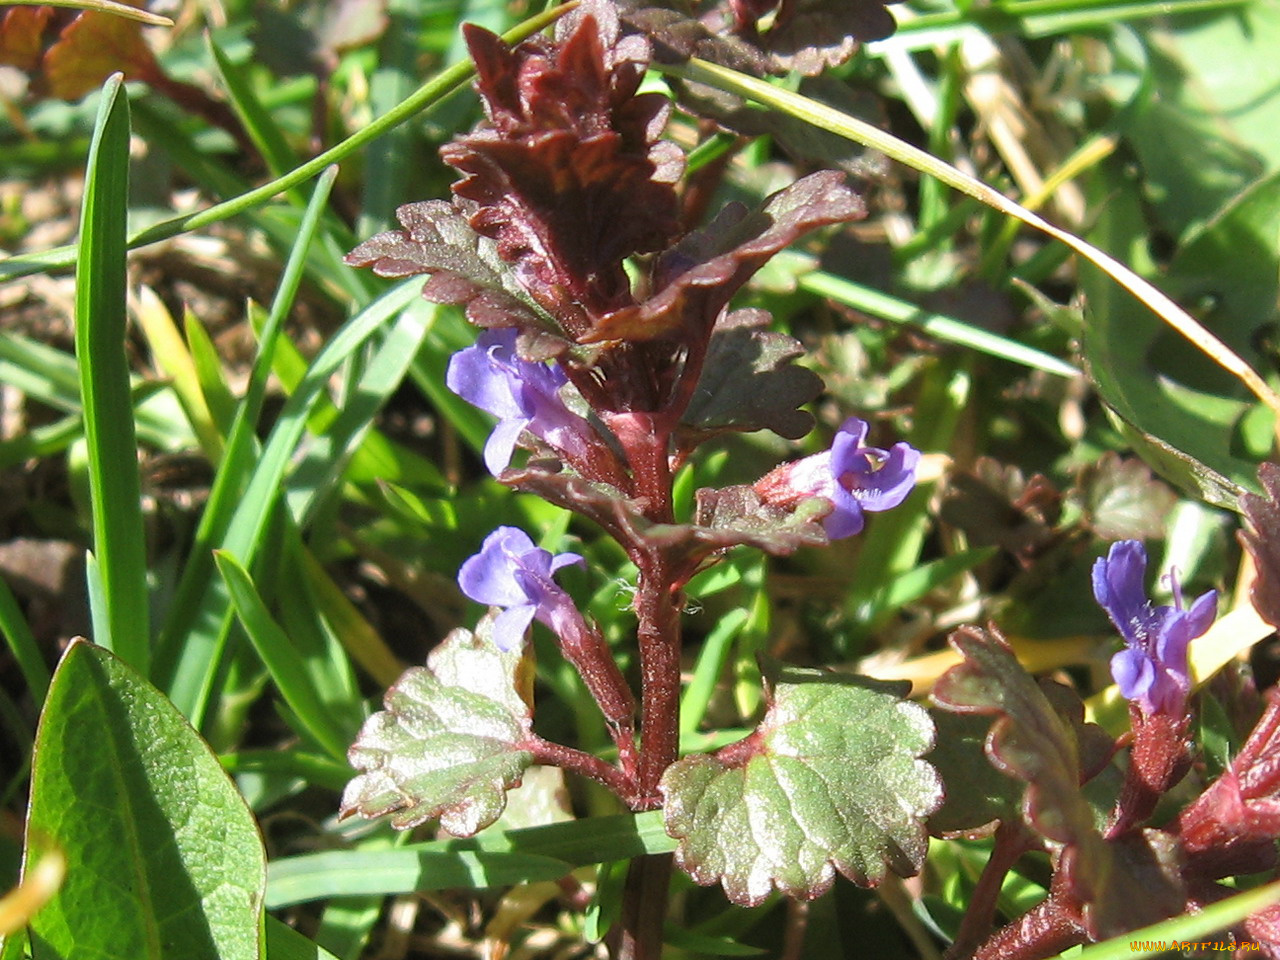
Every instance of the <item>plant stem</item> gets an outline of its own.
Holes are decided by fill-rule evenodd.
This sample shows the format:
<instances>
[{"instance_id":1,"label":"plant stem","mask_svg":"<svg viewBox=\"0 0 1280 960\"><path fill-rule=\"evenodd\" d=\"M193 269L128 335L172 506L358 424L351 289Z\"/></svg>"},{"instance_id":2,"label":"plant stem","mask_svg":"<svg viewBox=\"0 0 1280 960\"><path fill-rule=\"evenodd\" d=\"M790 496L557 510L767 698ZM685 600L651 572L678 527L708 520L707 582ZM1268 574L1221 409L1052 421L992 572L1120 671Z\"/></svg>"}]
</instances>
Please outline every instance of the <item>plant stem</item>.
<instances>
[{"instance_id":1,"label":"plant stem","mask_svg":"<svg viewBox=\"0 0 1280 960\"><path fill-rule=\"evenodd\" d=\"M995 916L998 898L1005 876L1022 854L1034 846L1033 839L1019 821L1002 821L995 834L992 852L975 887L955 940L946 953L948 960L971 956L989 933Z\"/></svg>"},{"instance_id":2,"label":"plant stem","mask_svg":"<svg viewBox=\"0 0 1280 960\"><path fill-rule=\"evenodd\" d=\"M636 783L623 771L592 754L531 735L528 740L519 745L532 753L536 763L554 766L594 779L615 793L629 803L637 797Z\"/></svg>"}]
</instances>

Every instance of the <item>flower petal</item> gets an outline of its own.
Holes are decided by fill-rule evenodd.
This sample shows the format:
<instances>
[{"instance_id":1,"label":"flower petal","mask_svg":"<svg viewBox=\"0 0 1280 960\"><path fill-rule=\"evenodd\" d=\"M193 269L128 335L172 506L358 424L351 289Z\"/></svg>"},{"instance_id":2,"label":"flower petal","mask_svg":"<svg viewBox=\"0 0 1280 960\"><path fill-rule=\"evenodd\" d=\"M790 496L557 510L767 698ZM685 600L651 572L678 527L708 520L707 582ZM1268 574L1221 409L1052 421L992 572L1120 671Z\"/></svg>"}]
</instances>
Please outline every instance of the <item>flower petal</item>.
<instances>
[{"instance_id":1,"label":"flower petal","mask_svg":"<svg viewBox=\"0 0 1280 960\"><path fill-rule=\"evenodd\" d=\"M536 611L534 604L523 604L507 608L492 621L491 636L495 644L503 651L510 651L520 647L533 620Z\"/></svg>"},{"instance_id":2,"label":"flower petal","mask_svg":"<svg viewBox=\"0 0 1280 960\"><path fill-rule=\"evenodd\" d=\"M1110 663L1111 672L1123 696L1129 700L1145 700L1156 678L1156 667L1150 657L1143 651L1134 647L1128 647L1114 655Z\"/></svg>"}]
</instances>

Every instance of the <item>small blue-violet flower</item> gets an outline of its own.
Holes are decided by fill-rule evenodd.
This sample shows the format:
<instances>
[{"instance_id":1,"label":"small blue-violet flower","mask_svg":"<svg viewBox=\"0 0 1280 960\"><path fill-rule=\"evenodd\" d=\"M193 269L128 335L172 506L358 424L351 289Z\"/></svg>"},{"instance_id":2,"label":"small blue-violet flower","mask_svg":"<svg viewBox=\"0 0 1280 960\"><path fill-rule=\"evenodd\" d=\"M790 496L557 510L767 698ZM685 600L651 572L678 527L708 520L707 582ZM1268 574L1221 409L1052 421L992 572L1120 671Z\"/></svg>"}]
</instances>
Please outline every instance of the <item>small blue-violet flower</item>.
<instances>
[{"instance_id":1,"label":"small blue-violet flower","mask_svg":"<svg viewBox=\"0 0 1280 960\"><path fill-rule=\"evenodd\" d=\"M505 651L516 649L522 644L527 630L535 618L560 635L579 626L582 619L568 594L553 581L554 573L568 564L583 564L583 557L573 553L553 554L536 546L527 534L517 528L501 525L486 538L479 553L465 561L459 571L458 582L464 594L479 603L505 608L493 622L491 636L498 647Z\"/></svg>"},{"instance_id":2,"label":"small blue-violet flower","mask_svg":"<svg viewBox=\"0 0 1280 960\"><path fill-rule=\"evenodd\" d=\"M1127 646L1111 659L1111 672L1123 696L1140 707L1144 715L1162 714L1176 718L1182 717L1189 688L1188 646L1191 640L1204 634L1217 616L1217 592L1211 589L1198 598L1186 609L1175 572L1169 574L1175 605L1155 607L1146 595L1144 585L1147 557L1141 541L1127 539L1113 544L1105 558L1099 558L1092 569L1093 593L1119 631Z\"/></svg>"},{"instance_id":3,"label":"small blue-violet flower","mask_svg":"<svg viewBox=\"0 0 1280 960\"><path fill-rule=\"evenodd\" d=\"M869 424L858 417L850 417L840 427L829 450L780 466L756 483L754 490L767 502L787 507L809 497L821 497L831 501L834 510L824 519L824 528L830 540L839 539L860 533L865 525L865 512L885 511L899 505L913 489L920 452L905 442L896 443L888 450L864 446Z\"/></svg>"},{"instance_id":4,"label":"small blue-violet flower","mask_svg":"<svg viewBox=\"0 0 1280 960\"><path fill-rule=\"evenodd\" d=\"M516 352L517 333L513 328L481 332L475 344L454 354L446 371L446 384L449 389L473 405L498 417L499 422L484 446L485 465L495 477L508 466L520 436L525 430L571 457L585 455L589 427L584 419L571 412L564 404L559 392L568 380L558 367L524 360Z\"/></svg>"}]
</instances>

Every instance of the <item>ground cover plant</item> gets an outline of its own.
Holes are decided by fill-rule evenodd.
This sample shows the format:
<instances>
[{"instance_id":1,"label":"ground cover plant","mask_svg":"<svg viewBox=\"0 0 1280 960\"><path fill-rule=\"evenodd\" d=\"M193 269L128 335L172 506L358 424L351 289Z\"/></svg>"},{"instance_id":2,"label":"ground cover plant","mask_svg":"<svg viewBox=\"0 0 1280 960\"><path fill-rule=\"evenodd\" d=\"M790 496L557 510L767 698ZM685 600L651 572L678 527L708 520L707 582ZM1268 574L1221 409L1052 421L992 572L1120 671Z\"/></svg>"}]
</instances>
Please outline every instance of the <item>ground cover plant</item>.
<instances>
[{"instance_id":1,"label":"ground cover plant","mask_svg":"<svg viewBox=\"0 0 1280 960\"><path fill-rule=\"evenodd\" d=\"M1104 957L1225 953L1280 957L1280 646L1280 466L1275 465L1280 97L1268 77L1280 6L1272 1L1108 2L661 4L596 0L542 10L488 3L349 0L337 3L5 8L0 359L5 503L0 588L3 832L0 960L55 957Z\"/></svg>"}]
</instances>

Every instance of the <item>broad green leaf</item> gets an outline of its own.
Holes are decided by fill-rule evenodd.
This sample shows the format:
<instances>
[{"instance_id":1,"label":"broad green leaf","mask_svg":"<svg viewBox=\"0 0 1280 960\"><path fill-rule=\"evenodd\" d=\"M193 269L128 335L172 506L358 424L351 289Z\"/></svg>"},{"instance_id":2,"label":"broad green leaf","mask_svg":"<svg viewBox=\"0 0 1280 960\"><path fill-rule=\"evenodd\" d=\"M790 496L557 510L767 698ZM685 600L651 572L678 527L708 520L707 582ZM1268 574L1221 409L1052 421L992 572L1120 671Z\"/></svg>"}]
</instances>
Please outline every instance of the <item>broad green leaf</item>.
<instances>
[{"instance_id":1,"label":"broad green leaf","mask_svg":"<svg viewBox=\"0 0 1280 960\"><path fill-rule=\"evenodd\" d=\"M338 960L334 955L284 923L267 915L264 926L265 941L264 960Z\"/></svg>"},{"instance_id":2,"label":"broad green leaf","mask_svg":"<svg viewBox=\"0 0 1280 960\"><path fill-rule=\"evenodd\" d=\"M369 717L348 754L349 761L362 773L349 783L342 800L342 815L379 816L390 812L392 825L403 830L439 816L443 829L456 836L470 836L497 820L506 805L506 790L517 784L534 757L524 745L531 735L532 712L531 701L532 666L521 651L501 651L489 637L492 614L480 622L475 633L457 628L430 654L426 668L413 667L385 694L385 710Z\"/></svg>"},{"instance_id":3,"label":"broad green leaf","mask_svg":"<svg viewBox=\"0 0 1280 960\"><path fill-rule=\"evenodd\" d=\"M28 866L50 849L61 849L68 866L64 885L30 925L36 957L82 960L170 960L257 960L266 861L252 816L215 756L170 703L126 664L102 648L79 640L70 647L54 675L37 735L26 843Z\"/></svg>"},{"instance_id":4,"label":"broad green leaf","mask_svg":"<svg viewBox=\"0 0 1280 960\"><path fill-rule=\"evenodd\" d=\"M765 666L769 676L769 709L755 734L717 755L687 756L668 769L661 782L667 831L679 841L676 862L700 884L722 883L729 900L742 905L759 905L775 887L794 898L813 899L831 886L837 870L858 884L873 885L884 878L887 868L906 876L920 869L927 847L923 821L942 801L941 781L931 766L918 758L933 746L934 727L923 707L898 698L898 686L858 677L774 664Z\"/></svg>"},{"instance_id":5,"label":"broad green leaf","mask_svg":"<svg viewBox=\"0 0 1280 960\"><path fill-rule=\"evenodd\" d=\"M1242 489L1258 489L1254 477L1261 454L1251 453L1236 436L1241 421L1255 406L1254 400L1236 379L1186 344L1156 318L1127 298L1116 298L1110 284L1088 271L1084 277L1093 315L1083 342L1089 373L1106 404L1122 422L1140 454L1162 475L1223 508L1238 509L1236 501ZM1274 174L1239 194L1205 226L1188 237L1171 262L1165 283L1183 302L1201 305L1203 324L1261 370L1271 361L1259 354L1257 346L1277 316L1276 298L1280 288L1280 174Z\"/></svg>"}]
</instances>

